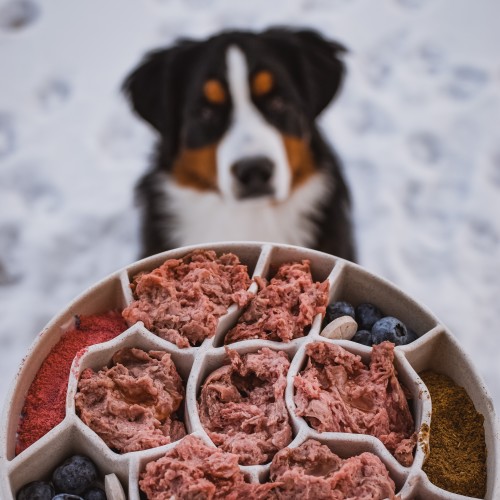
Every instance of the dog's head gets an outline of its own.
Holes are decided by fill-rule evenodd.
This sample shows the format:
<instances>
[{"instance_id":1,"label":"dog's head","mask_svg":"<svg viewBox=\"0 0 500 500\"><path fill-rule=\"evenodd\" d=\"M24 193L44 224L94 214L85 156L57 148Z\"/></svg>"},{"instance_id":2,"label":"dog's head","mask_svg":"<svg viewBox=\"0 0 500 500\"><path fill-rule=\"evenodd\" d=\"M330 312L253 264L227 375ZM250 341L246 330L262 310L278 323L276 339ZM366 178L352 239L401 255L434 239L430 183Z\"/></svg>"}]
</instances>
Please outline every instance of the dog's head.
<instances>
[{"instance_id":1,"label":"dog's head","mask_svg":"<svg viewBox=\"0 0 500 500\"><path fill-rule=\"evenodd\" d=\"M226 199L237 200L264 196L277 201L284 201L293 189L301 184L318 169L310 145L315 119L334 97L343 79L344 67L339 55L345 50L340 44L326 40L313 31L293 31L285 29L271 29L259 34L244 32L226 32L204 41L182 41L171 48L150 53L126 80L124 86L137 113L161 134L163 156L171 160L161 167L168 170L178 185L206 191L217 191Z\"/></svg>"}]
</instances>

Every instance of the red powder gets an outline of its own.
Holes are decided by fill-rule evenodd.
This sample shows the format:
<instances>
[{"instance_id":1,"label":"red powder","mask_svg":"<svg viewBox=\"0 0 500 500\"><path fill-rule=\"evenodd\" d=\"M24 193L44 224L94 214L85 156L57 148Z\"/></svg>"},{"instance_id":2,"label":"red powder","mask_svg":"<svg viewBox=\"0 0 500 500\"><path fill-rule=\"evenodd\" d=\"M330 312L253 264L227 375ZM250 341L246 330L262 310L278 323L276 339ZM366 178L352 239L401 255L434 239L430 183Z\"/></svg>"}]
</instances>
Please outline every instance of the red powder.
<instances>
[{"instance_id":1,"label":"red powder","mask_svg":"<svg viewBox=\"0 0 500 500\"><path fill-rule=\"evenodd\" d=\"M64 419L67 388L71 366L74 358L80 350L95 344L105 342L114 338L128 328L126 323L119 312L112 311L103 314L88 316L76 316L75 328L64 333L59 341L52 349L42 364L30 387L24 404L18 429L16 448L16 454L20 453L47 433Z\"/></svg>"}]
</instances>

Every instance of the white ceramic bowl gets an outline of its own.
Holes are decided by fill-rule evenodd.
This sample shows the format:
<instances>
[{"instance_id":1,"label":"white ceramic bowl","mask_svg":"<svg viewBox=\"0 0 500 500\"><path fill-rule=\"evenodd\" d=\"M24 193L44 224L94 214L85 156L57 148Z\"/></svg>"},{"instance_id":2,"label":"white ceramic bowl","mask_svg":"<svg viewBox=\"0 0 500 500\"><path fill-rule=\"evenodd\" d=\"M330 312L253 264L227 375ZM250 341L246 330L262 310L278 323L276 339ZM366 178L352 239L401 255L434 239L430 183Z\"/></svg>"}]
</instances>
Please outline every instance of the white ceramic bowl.
<instances>
[{"instance_id":1,"label":"white ceramic bowl","mask_svg":"<svg viewBox=\"0 0 500 500\"><path fill-rule=\"evenodd\" d=\"M432 406L428 391L417 373L429 369L446 374L467 391L479 413L483 414L487 449L487 500L500 499L500 464L498 427L490 396L468 357L450 332L434 315L392 284L347 261L319 252L297 247L275 244L230 242L187 247L166 252L137 262L111 275L85 292L50 322L33 343L11 387L5 407L0 438L0 493L3 500L13 499L19 488L30 481L42 478L67 456L77 452L91 456L103 474L115 473L128 493L129 500L139 500L138 477L147 462L158 458L175 443L148 450L123 454L116 454L76 416L74 400L79 373L88 366L98 370L108 363L113 353L123 347L164 350L171 353L178 370L186 384L185 419L188 432L194 433L210 444L210 440L200 424L196 402L200 386L207 375L227 359L222 343L225 333L234 325L241 311L234 305L220 318L215 336L204 341L201 346L181 349L146 330L142 323L137 323L111 341L93 346L73 363L68 388L65 419L41 439L15 457L16 430L26 394L42 362L64 332L73 326L74 316L100 313L113 309L124 309L133 299L129 284L137 272L153 270L169 258L178 258L197 248L213 249L218 253L233 252L248 266L250 275L268 277L270 270L286 262L310 259L314 281L330 281L330 301L345 300L354 303L373 302L387 314L397 317L418 333L419 339L411 344L395 348L395 363L399 378L412 394L412 410L417 430L424 424L431 425ZM249 340L230 345L241 354L265 347L286 351L293 360L289 371L286 404L291 416L294 438L290 446L295 447L312 437L326 444L343 458L367 451L375 453L386 465L402 499L436 500L469 498L442 490L430 483L422 468L428 446L427 433L421 433L413 465L407 469L399 464L378 439L371 436L337 433L317 433L301 418L294 415L293 378L302 368L305 360L305 345L318 340L336 343L368 361L371 348L345 340L326 340L320 336L321 318L318 314L308 335L285 344L271 341ZM241 467L253 481L265 480L269 469L269 464Z\"/></svg>"}]
</instances>

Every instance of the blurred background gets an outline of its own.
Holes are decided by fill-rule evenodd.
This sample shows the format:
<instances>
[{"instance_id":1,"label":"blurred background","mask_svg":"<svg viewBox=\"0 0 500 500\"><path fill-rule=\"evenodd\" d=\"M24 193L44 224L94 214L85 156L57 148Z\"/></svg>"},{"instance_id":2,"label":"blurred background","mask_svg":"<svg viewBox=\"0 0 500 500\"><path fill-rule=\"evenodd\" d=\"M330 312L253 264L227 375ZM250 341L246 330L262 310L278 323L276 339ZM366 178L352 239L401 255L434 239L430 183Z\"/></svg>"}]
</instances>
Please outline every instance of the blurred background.
<instances>
[{"instance_id":1,"label":"blurred background","mask_svg":"<svg viewBox=\"0 0 500 500\"><path fill-rule=\"evenodd\" d=\"M353 194L360 264L392 281L429 308L454 332L485 380L498 408L500 403L500 99L500 29L500 2L496 0L281 0L158 0L132 1L0 0L0 399L4 396L29 345L48 320L91 284L138 258L138 220L133 198L133 185L146 168L154 133L130 113L118 87L146 50L170 44L179 36L204 37L224 28L262 29L274 24L311 27L349 47L347 79L339 99L321 116L320 125L339 153Z\"/></svg>"}]
</instances>

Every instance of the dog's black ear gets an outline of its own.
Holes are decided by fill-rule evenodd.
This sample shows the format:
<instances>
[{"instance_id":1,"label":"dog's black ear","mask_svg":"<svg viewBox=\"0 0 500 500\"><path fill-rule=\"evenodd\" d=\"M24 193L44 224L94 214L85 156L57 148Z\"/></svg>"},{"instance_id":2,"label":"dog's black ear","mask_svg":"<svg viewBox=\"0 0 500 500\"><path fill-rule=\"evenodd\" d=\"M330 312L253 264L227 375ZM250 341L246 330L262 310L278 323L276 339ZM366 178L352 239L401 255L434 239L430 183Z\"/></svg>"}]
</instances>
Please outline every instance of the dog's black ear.
<instances>
[{"instance_id":1,"label":"dog's black ear","mask_svg":"<svg viewBox=\"0 0 500 500\"><path fill-rule=\"evenodd\" d=\"M300 30L296 31L285 28L273 28L264 32L263 36L287 66L290 72L295 79L301 93L305 97L308 109L313 119L329 104L339 90L345 74L345 66L340 56L348 50L338 42L328 40L318 33L312 30Z\"/></svg>"},{"instance_id":2,"label":"dog's black ear","mask_svg":"<svg viewBox=\"0 0 500 500\"><path fill-rule=\"evenodd\" d=\"M166 95L170 86L167 69L170 63L171 56L168 50L161 50L148 53L141 62L124 81L122 89L129 99L133 108L139 116L152 125L161 133L165 127L165 119Z\"/></svg>"},{"instance_id":3,"label":"dog's black ear","mask_svg":"<svg viewBox=\"0 0 500 500\"><path fill-rule=\"evenodd\" d=\"M161 133L168 136L172 130L176 130L176 125L179 113L179 103L183 87L184 75L189 64L190 56L197 43L190 40L182 40L171 48L148 53L141 62L124 81L122 89L129 98L133 108L143 119L152 125Z\"/></svg>"}]
</instances>

